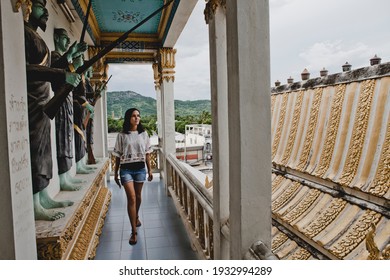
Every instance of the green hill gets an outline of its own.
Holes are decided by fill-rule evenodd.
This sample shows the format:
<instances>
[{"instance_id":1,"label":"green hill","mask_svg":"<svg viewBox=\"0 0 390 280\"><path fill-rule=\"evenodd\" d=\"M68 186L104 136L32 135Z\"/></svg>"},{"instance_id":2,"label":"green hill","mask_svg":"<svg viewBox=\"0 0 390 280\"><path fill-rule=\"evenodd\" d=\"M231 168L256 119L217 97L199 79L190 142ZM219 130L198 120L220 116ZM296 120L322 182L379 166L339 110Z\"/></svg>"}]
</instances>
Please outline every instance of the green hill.
<instances>
[{"instance_id":1,"label":"green hill","mask_svg":"<svg viewBox=\"0 0 390 280\"><path fill-rule=\"evenodd\" d=\"M119 118L123 116L127 109L134 107L139 108L141 112L142 116L157 115L156 106L156 100L153 98L144 96L132 91L116 91L114 92L107 92L107 113L109 117ZM175 114L181 116L181 117L190 115L195 116L199 116L204 111L211 113L211 100L202 100L188 101L174 100Z\"/></svg>"}]
</instances>

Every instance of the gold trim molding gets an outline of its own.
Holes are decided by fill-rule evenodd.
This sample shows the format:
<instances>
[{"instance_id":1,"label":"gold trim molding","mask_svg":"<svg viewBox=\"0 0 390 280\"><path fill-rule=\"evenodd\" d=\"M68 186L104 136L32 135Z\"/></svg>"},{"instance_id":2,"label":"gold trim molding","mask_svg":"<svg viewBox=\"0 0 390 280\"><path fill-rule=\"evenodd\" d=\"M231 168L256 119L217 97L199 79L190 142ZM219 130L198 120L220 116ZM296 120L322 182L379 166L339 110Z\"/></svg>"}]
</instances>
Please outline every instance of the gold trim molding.
<instances>
[{"instance_id":1,"label":"gold trim molding","mask_svg":"<svg viewBox=\"0 0 390 280\"><path fill-rule=\"evenodd\" d=\"M210 20L212 20L214 17L218 8L218 7L222 7L225 11L226 9L226 0L206 0L207 2L205 8L204 13L206 24L209 24Z\"/></svg>"},{"instance_id":2,"label":"gold trim molding","mask_svg":"<svg viewBox=\"0 0 390 280\"><path fill-rule=\"evenodd\" d=\"M29 17L32 11L32 1L30 0L11 0L14 13L19 12L20 8L22 9L22 10L24 21L28 21L29 19Z\"/></svg>"},{"instance_id":3,"label":"gold trim molding","mask_svg":"<svg viewBox=\"0 0 390 280\"><path fill-rule=\"evenodd\" d=\"M164 81L168 82L170 81L174 82L175 78L174 73L175 75L174 67L175 69L175 59L176 49L168 48L161 48L159 51L159 59L161 75L161 80L160 82Z\"/></svg>"},{"instance_id":4,"label":"gold trim molding","mask_svg":"<svg viewBox=\"0 0 390 280\"><path fill-rule=\"evenodd\" d=\"M152 66L154 79L155 89L156 91L160 89L161 83L161 79L160 75L161 76L159 71L159 67L158 63L153 63Z\"/></svg>"},{"instance_id":5,"label":"gold trim molding","mask_svg":"<svg viewBox=\"0 0 390 280\"><path fill-rule=\"evenodd\" d=\"M170 68L171 69L175 68L175 55L177 51L176 49L168 48L162 48L160 49L159 50L160 64L162 69Z\"/></svg>"}]
</instances>

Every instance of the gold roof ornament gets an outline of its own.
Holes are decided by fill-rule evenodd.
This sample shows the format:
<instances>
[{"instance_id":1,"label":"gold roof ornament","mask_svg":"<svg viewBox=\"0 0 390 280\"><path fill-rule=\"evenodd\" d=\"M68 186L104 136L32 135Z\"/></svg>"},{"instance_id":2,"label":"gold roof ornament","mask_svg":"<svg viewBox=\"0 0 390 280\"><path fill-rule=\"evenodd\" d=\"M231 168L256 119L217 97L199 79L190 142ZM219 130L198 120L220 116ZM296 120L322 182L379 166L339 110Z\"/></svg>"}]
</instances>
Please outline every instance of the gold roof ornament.
<instances>
[{"instance_id":1,"label":"gold roof ornament","mask_svg":"<svg viewBox=\"0 0 390 280\"><path fill-rule=\"evenodd\" d=\"M369 230L366 236L366 248L370 255L366 258L369 260L389 260L390 258L390 243L385 246L384 251L383 249L381 253L374 240L376 229L375 223L371 223L370 229Z\"/></svg>"},{"instance_id":2,"label":"gold roof ornament","mask_svg":"<svg viewBox=\"0 0 390 280\"><path fill-rule=\"evenodd\" d=\"M205 181L205 185L206 189L208 189L212 187L213 185L213 180L209 181L209 179L207 175L206 176Z\"/></svg>"}]
</instances>

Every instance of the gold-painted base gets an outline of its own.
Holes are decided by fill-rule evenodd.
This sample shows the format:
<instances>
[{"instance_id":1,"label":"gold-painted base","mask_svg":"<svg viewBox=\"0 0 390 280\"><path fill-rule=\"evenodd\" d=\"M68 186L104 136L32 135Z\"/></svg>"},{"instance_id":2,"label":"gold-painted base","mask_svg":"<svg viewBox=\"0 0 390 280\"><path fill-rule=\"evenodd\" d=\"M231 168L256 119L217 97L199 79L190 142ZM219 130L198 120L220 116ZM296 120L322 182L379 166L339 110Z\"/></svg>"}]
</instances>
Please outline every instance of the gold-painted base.
<instances>
[{"instance_id":1,"label":"gold-painted base","mask_svg":"<svg viewBox=\"0 0 390 280\"><path fill-rule=\"evenodd\" d=\"M70 200L75 202L72 206L61 209L65 214L65 218L54 221L36 221L36 229L37 251L38 259L53 260L66 260L70 259L74 260L93 259L96 253L96 248L99 242L99 237L103 227L105 218L111 198L111 193L106 186L106 176L109 165L109 159L102 159L100 164L95 165L97 168L93 174L77 175L76 177L85 181L79 191L73 191L61 192L53 199L58 200Z\"/></svg>"}]
</instances>

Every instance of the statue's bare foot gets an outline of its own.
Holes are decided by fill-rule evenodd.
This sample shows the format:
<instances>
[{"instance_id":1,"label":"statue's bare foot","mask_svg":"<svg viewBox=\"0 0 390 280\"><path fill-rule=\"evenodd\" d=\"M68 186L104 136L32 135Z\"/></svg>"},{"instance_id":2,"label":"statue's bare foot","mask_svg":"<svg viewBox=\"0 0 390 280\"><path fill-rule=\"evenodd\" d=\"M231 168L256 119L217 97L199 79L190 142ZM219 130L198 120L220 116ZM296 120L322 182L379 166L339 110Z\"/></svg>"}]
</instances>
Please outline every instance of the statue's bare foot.
<instances>
[{"instance_id":1,"label":"statue's bare foot","mask_svg":"<svg viewBox=\"0 0 390 280\"><path fill-rule=\"evenodd\" d=\"M81 188L81 186L73 186L76 184L84 183L83 180L74 178L68 173L70 172L66 172L64 173L59 175L60 182L60 186L61 190L77 190Z\"/></svg>"},{"instance_id":2,"label":"statue's bare foot","mask_svg":"<svg viewBox=\"0 0 390 280\"><path fill-rule=\"evenodd\" d=\"M47 209L55 208L59 208L68 207L74 204L74 202L69 200L60 201L56 201L51 199L47 200L48 199L41 199L40 201L42 206Z\"/></svg>"},{"instance_id":3,"label":"statue's bare foot","mask_svg":"<svg viewBox=\"0 0 390 280\"><path fill-rule=\"evenodd\" d=\"M44 208L46 209L57 208L67 207L72 205L75 203L73 202L68 200L60 201L56 201L51 198L48 194L47 190L45 189L40 192L39 201L40 205Z\"/></svg>"},{"instance_id":4,"label":"statue's bare foot","mask_svg":"<svg viewBox=\"0 0 390 280\"><path fill-rule=\"evenodd\" d=\"M57 220L61 218L65 217L65 214L62 212L54 210L48 210L41 207L40 209L34 209L34 212L35 220L41 220L52 221Z\"/></svg>"},{"instance_id":5,"label":"statue's bare foot","mask_svg":"<svg viewBox=\"0 0 390 280\"><path fill-rule=\"evenodd\" d=\"M94 170L86 169L82 167L81 167L77 169L76 172L78 174L90 174L94 173Z\"/></svg>"},{"instance_id":6,"label":"statue's bare foot","mask_svg":"<svg viewBox=\"0 0 390 280\"><path fill-rule=\"evenodd\" d=\"M91 170L95 170L98 168L94 166L85 166L86 169Z\"/></svg>"},{"instance_id":7,"label":"statue's bare foot","mask_svg":"<svg viewBox=\"0 0 390 280\"><path fill-rule=\"evenodd\" d=\"M80 185L69 183L65 184L61 184L60 186L60 190L63 191L76 191L80 190L82 186Z\"/></svg>"},{"instance_id":8,"label":"statue's bare foot","mask_svg":"<svg viewBox=\"0 0 390 280\"><path fill-rule=\"evenodd\" d=\"M86 181L84 180L72 177L69 177L69 182L72 184L79 184L86 183Z\"/></svg>"}]
</instances>

